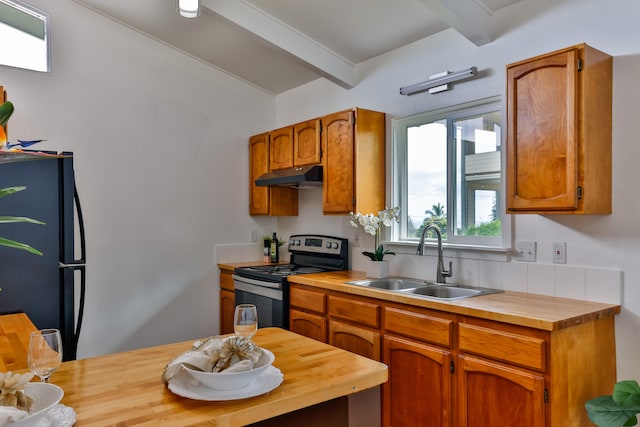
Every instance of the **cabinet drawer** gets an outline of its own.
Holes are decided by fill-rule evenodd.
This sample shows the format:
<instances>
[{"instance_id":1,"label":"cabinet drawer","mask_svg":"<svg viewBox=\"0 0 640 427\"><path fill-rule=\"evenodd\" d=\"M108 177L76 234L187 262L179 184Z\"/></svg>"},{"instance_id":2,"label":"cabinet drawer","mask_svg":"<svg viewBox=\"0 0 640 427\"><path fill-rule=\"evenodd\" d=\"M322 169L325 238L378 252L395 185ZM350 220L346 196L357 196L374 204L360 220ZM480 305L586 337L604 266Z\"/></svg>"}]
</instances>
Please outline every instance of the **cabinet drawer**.
<instances>
[{"instance_id":1,"label":"cabinet drawer","mask_svg":"<svg viewBox=\"0 0 640 427\"><path fill-rule=\"evenodd\" d=\"M460 351L472 353L512 364L530 368L540 371L545 371L545 341L542 339L489 328L462 323L458 327L459 335L458 339Z\"/></svg>"},{"instance_id":2,"label":"cabinet drawer","mask_svg":"<svg viewBox=\"0 0 640 427\"><path fill-rule=\"evenodd\" d=\"M447 347L451 347L454 321L448 319L436 317L423 313L405 310L389 307L385 307L384 318L384 329L388 332L392 332L401 335Z\"/></svg>"},{"instance_id":3,"label":"cabinet drawer","mask_svg":"<svg viewBox=\"0 0 640 427\"><path fill-rule=\"evenodd\" d=\"M376 328L379 327L379 305L372 303L363 301L344 298L336 296L329 296L329 314L334 317L340 318Z\"/></svg>"},{"instance_id":4,"label":"cabinet drawer","mask_svg":"<svg viewBox=\"0 0 640 427\"><path fill-rule=\"evenodd\" d=\"M326 311L326 294L310 290L300 288L295 286L291 286L290 291L290 305L300 308L324 314Z\"/></svg>"}]
</instances>

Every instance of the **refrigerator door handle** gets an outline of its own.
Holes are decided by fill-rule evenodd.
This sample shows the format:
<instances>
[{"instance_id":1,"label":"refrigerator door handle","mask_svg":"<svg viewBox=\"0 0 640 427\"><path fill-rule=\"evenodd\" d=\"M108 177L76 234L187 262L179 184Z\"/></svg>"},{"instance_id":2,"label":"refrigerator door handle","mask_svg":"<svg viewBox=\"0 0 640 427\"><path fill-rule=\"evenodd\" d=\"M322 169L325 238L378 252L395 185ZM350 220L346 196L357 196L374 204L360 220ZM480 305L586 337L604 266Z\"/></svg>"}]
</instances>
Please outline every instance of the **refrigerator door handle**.
<instances>
[{"instance_id":1,"label":"refrigerator door handle","mask_svg":"<svg viewBox=\"0 0 640 427\"><path fill-rule=\"evenodd\" d=\"M83 262L77 262L67 263L59 262L59 267L62 268L70 268L74 270L80 270L85 268L87 263Z\"/></svg>"}]
</instances>

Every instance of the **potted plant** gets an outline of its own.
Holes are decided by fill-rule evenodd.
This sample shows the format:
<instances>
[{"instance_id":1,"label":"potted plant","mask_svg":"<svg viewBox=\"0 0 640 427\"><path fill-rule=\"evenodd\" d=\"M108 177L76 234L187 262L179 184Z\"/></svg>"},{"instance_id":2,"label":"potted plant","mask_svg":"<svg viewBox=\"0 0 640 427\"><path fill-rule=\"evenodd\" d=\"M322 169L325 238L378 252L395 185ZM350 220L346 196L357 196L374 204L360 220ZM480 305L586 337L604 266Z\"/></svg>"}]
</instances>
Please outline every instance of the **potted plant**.
<instances>
[{"instance_id":1,"label":"potted plant","mask_svg":"<svg viewBox=\"0 0 640 427\"><path fill-rule=\"evenodd\" d=\"M382 226L390 227L394 221L398 223L399 219L400 207L389 208L379 211L377 215L373 215L373 213L366 214L350 212L350 224L355 227L362 226L366 233L374 236L374 252L365 251L361 253L370 259L367 269L367 277L386 277L388 274L388 262L384 260L384 255L395 255L395 253L385 248L380 242L380 231Z\"/></svg>"},{"instance_id":2,"label":"potted plant","mask_svg":"<svg viewBox=\"0 0 640 427\"><path fill-rule=\"evenodd\" d=\"M6 133L4 127L13 112L14 108L11 102L7 101L0 105L0 150L7 141ZM42 256L42 252L34 248L29 245L5 238L0 237L0 245L23 250ZM43 222L26 217L6 216L0 216L0 223L8 223L25 222L37 224L44 224ZM23 186L17 186L0 189L0 198L4 197L9 195L27 189Z\"/></svg>"},{"instance_id":3,"label":"potted plant","mask_svg":"<svg viewBox=\"0 0 640 427\"><path fill-rule=\"evenodd\" d=\"M633 380L625 380L615 384L612 395L606 395L597 397L586 402L585 407L592 422L599 427L611 427L634 426L638 423L636 414L640 413L640 387L637 381Z\"/></svg>"}]
</instances>

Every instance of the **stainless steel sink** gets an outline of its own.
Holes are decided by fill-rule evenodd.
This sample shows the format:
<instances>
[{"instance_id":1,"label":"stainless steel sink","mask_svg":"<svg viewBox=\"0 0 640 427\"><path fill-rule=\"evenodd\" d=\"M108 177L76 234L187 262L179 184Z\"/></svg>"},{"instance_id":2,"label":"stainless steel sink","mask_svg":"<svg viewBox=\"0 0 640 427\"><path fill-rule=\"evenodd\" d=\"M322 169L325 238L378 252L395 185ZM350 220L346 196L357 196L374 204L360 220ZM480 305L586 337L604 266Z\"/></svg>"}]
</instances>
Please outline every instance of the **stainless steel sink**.
<instances>
[{"instance_id":1,"label":"stainless steel sink","mask_svg":"<svg viewBox=\"0 0 640 427\"><path fill-rule=\"evenodd\" d=\"M425 287L412 289L407 290L407 293L422 296L449 300L466 298L479 295L483 293L483 291L479 289L465 288L447 285L434 285Z\"/></svg>"},{"instance_id":2,"label":"stainless steel sink","mask_svg":"<svg viewBox=\"0 0 640 427\"><path fill-rule=\"evenodd\" d=\"M500 290L488 288L473 287L460 285L428 282L415 279L396 277L379 279L371 279L352 281L345 283L361 286L391 291L428 299L441 300L450 300L463 299L483 295L503 292Z\"/></svg>"},{"instance_id":3,"label":"stainless steel sink","mask_svg":"<svg viewBox=\"0 0 640 427\"><path fill-rule=\"evenodd\" d=\"M392 277L379 279L370 279L347 282L349 284L387 290L404 290L427 286L427 282L414 279Z\"/></svg>"}]
</instances>

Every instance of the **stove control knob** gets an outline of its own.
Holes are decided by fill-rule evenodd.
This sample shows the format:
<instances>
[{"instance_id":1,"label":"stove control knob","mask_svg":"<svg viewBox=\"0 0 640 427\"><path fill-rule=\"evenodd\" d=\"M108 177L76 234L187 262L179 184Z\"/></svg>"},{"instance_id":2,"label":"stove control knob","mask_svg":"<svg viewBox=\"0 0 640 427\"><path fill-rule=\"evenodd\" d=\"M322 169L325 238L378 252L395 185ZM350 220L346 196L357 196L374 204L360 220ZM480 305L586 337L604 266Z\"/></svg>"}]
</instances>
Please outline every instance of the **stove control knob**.
<instances>
[{"instance_id":1,"label":"stove control knob","mask_svg":"<svg viewBox=\"0 0 640 427\"><path fill-rule=\"evenodd\" d=\"M337 249L338 247L338 243L334 242L333 244L332 242L332 247L333 249Z\"/></svg>"},{"instance_id":2,"label":"stove control knob","mask_svg":"<svg viewBox=\"0 0 640 427\"><path fill-rule=\"evenodd\" d=\"M295 240L294 243L294 245L299 246L300 246L301 242L300 240Z\"/></svg>"},{"instance_id":3,"label":"stove control knob","mask_svg":"<svg viewBox=\"0 0 640 427\"><path fill-rule=\"evenodd\" d=\"M331 242L326 242L325 247L329 249L333 246L332 245Z\"/></svg>"}]
</instances>

